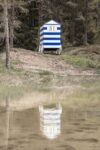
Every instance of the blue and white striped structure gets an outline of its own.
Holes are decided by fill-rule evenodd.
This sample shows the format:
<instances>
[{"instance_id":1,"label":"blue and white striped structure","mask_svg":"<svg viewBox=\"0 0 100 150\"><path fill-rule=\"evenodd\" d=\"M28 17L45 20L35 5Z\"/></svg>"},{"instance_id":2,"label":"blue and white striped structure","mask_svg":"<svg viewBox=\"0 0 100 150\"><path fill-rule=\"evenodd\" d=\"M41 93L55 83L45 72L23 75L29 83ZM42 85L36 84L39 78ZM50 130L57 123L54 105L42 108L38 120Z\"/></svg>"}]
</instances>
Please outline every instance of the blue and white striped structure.
<instances>
[{"instance_id":1,"label":"blue and white striped structure","mask_svg":"<svg viewBox=\"0 0 100 150\"><path fill-rule=\"evenodd\" d=\"M42 133L46 138L53 139L57 138L61 133L61 122L62 106L59 104L54 107L52 108L46 108L43 106L39 106L40 120L40 129Z\"/></svg>"},{"instance_id":2,"label":"blue and white striped structure","mask_svg":"<svg viewBox=\"0 0 100 150\"><path fill-rule=\"evenodd\" d=\"M58 50L56 51L60 54L62 50L61 39L61 25L55 21L54 20L50 20L50 21L46 23L42 26L40 28L40 42L39 51L42 52L46 49L54 50Z\"/></svg>"}]
</instances>

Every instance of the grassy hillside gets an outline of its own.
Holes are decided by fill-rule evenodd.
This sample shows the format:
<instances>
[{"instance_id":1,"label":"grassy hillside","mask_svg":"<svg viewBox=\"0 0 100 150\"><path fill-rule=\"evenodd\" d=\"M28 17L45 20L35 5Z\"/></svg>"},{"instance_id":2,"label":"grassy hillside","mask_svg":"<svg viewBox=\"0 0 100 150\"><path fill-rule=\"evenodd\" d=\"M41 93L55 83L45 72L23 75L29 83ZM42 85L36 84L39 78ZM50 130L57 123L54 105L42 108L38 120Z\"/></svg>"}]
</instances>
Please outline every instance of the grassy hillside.
<instances>
[{"instance_id":1,"label":"grassy hillside","mask_svg":"<svg viewBox=\"0 0 100 150\"><path fill-rule=\"evenodd\" d=\"M5 67L5 53L1 53L0 56L0 99L7 97L9 94L12 98L17 97L18 97L22 95L27 92L32 92L33 90L46 91L50 88L53 87L57 87L58 89L59 85L62 87L64 87L68 86L69 87L67 88L72 90L77 87L90 76L94 76L96 79L96 75L100 73L100 47L98 46L87 46L89 47L72 48L68 48L60 55L44 54L40 54L36 52L29 51L22 49L14 49L11 53L11 69L9 70L8 71Z\"/></svg>"},{"instance_id":2,"label":"grassy hillside","mask_svg":"<svg viewBox=\"0 0 100 150\"><path fill-rule=\"evenodd\" d=\"M87 69L91 68L89 69L94 69L98 71L100 70L100 45L95 45L93 46L82 47L76 48L78 47L74 48L69 48L65 49L65 54L64 52L62 56L61 56L63 60L67 61L66 62L82 68L83 69Z\"/></svg>"},{"instance_id":3,"label":"grassy hillside","mask_svg":"<svg viewBox=\"0 0 100 150\"><path fill-rule=\"evenodd\" d=\"M37 83L41 81L41 78L39 81L39 78L47 76L49 78L44 80L50 80L50 77L53 76L59 76L78 75L96 75L100 73L100 48L99 44L94 46L80 47L76 48L70 47L72 48L67 48L63 51L61 55L45 54L41 54L27 50L21 49L13 49L10 54L11 60L11 69L9 70L8 71L5 67L5 53L1 53L0 56L0 82L4 84L4 85L8 84L9 85L16 85L14 86L20 85L27 81L31 82L31 81L35 82L36 81Z\"/></svg>"}]
</instances>

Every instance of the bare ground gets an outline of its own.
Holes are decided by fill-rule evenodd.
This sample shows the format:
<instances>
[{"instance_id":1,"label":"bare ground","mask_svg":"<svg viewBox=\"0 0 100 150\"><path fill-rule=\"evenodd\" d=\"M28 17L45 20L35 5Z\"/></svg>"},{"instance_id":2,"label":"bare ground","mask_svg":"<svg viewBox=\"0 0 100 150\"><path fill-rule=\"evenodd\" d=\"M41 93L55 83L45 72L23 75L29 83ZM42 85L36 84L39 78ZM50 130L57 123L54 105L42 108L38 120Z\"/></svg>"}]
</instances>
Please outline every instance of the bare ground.
<instances>
[{"instance_id":1,"label":"bare ground","mask_svg":"<svg viewBox=\"0 0 100 150\"><path fill-rule=\"evenodd\" d=\"M27 50L21 49L13 49L13 51L11 51L11 60L13 68L16 69L22 70L22 72L24 72L21 76L17 74L17 72L18 70L13 73L15 74L9 74L3 73L5 74L0 73L0 92L5 93L6 90L8 90L9 86L18 86L18 88L24 84L23 79L31 81L31 78L32 77L33 78L32 82L33 82L37 83L35 85L37 86L38 82L40 85L40 81L38 80L43 80L43 86L46 87L48 86L46 85L45 84L46 80L44 80L45 73L44 75L43 73L43 79L42 78L38 78L37 74L42 72L40 71L46 71L53 74L56 74L65 76L64 80L62 77L61 79L56 82L57 79L56 78L52 78L51 83L51 88L56 94L55 94L57 98L62 99L64 98L66 94L72 94L73 92L74 91L82 88L83 90L83 87L81 87L80 82L81 82L79 76L76 78L65 81L66 76L69 75L93 75L95 74L94 70L83 70L70 64L67 64L63 59L62 61L61 56L55 55L45 54L41 54ZM48 99L48 97L53 94L50 93L50 95L47 94L47 95L44 94L40 96L38 93L35 93L35 96L34 94L26 98L26 94L25 96L22 100L15 102L12 107L21 106L22 108L23 101L24 98L24 103L25 105L23 107L28 107L28 104L32 106L34 104L35 100L37 105L38 104L41 102L43 102ZM5 60L5 53L3 53L2 52L1 57L4 63ZM31 76L24 76L25 72L26 74L28 71L30 75L31 73ZM25 99L28 99L29 97L30 104L28 103L27 105L27 100L25 103ZM7 88L2 88L2 84L3 85L7 86ZM36 77L34 77L34 72L37 72ZM33 86L32 84L32 91L34 91ZM42 88L41 84L40 87ZM36 99L37 97L37 102L36 100L35 97ZM13 90L13 89L14 88L10 89ZM28 92L27 90L26 93Z\"/></svg>"},{"instance_id":2,"label":"bare ground","mask_svg":"<svg viewBox=\"0 0 100 150\"><path fill-rule=\"evenodd\" d=\"M39 71L48 71L54 73L68 75L93 75L94 73L94 71L92 70L83 70L76 67L70 64L68 64L63 60L62 60L60 56L56 55L44 54L40 54L36 52L33 52L29 50L19 49L13 49L13 51L11 51L11 60L13 65L17 68L22 69L26 71L36 72ZM5 54L1 54L3 55L3 59L5 59Z\"/></svg>"}]
</instances>

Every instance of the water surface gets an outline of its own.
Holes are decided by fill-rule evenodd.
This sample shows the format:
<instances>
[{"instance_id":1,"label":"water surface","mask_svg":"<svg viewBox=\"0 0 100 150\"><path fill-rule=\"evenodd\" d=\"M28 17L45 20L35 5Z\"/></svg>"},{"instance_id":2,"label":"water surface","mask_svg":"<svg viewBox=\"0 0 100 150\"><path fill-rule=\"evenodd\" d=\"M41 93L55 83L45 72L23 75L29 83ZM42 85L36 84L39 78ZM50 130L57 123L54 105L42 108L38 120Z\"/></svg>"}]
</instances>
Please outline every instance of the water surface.
<instances>
[{"instance_id":1,"label":"water surface","mask_svg":"<svg viewBox=\"0 0 100 150\"><path fill-rule=\"evenodd\" d=\"M28 150L26 149L35 150L85 150L83 149L90 150L100 150L100 107L98 106L92 106L85 109L75 108L68 107L67 105L57 104L56 103L51 106L52 105L44 106L42 105L35 108L19 111L13 111L9 109L11 108L0 108L0 150Z\"/></svg>"},{"instance_id":2,"label":"water surface","mask_svg":"<svg viewBox=\"0 0 100 150\"><path fill-rule=\"evenodd\" d=\"M31 88L32 94L31 92L26 95L23 95L20 99L19 97L21 89L16 90L17 88L13 89L13 86L7 93L4 88L4 93L1 89L0 98L0 150L59 150L100 150L100 81L100 77L82 77L78 76L76 77L62 77L53 81L52 80L52 85L48 85L46 81L43 80L43 84L39 85L38 91L36 88L38 88L32 84ZM28 86L24 92L27 93Z\"/></svg>"}]
</instances>

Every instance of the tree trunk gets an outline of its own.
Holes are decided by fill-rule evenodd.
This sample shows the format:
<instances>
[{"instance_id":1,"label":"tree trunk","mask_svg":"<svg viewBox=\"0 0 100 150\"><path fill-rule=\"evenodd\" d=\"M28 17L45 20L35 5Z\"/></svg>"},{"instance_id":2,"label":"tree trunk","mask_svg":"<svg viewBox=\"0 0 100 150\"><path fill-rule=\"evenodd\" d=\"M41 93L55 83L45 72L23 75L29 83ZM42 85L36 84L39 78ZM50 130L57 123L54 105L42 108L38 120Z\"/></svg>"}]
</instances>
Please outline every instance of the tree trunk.
<instances>
[{"instance_id":1,"label":"tree trunk","mask_svg":"<svg viewBox=\"0 0 100 150\"><path fill-rule=\"evenodd\" d=\"M75 22L73 18L72 21L70 23L70 41L72 45L74 45L75 39Z\"/></svg>"},{"instance_id":2,"label":"tree trunk","mask_svg":"<svg viewBox=\"0 0 100 150\"><path fill-rule=\"evenodd\" d=\"M42 3L41 1L38 5L38 35L37 46L38 52L40 48L40 33L41 21L41 12L42 6L41 8L42 4L40 3Z\"/></svg>"},{"instance_id":3,"label":"tree trunk","mask_svg":"<svg viewBox=\"0 0 100 150\"><path fill-rule=\"evenodd\" d=\"M13 48L13 44L14 32L14 0L11 0L11 11L10 24L10 47Z\"/></svg>"},{"instance_id":4,"label":"tree trunk","mask_svg":"<svg viewBox=\"0 0 100 150\"><path fill-rule=\"evenodd\" d=\"M97 1L96 6L97 12L96 25L96 29L99 29L100 15L99 8L99 1Z\"/></svg>"},{"instance_id":5,"label":"tree trunk","mask_svg":"<svg viewBox=\"0 0 100 150\"><path fill-rule=\"evenodd\" d=\"M6 66L9 70L10 66L10 51L9 38L9 31L8 18L8 5L7 0L4 0L4 12L5 16L4 14L5 22L5 32L6 46Z\"/></svg>"},{"instance_id":6,"label":"tree trunk","mask_svg":"<svg viewBox=\"0 0 100 150\"><path fill-rule=\"evenodd\" d=\"M85 17L84 30L84 45L87 45L88 43L87 31L88 23L88 16L87 18L88 12L88 0L85 0Z\"/></svg>"}]
</instances>

